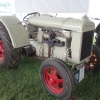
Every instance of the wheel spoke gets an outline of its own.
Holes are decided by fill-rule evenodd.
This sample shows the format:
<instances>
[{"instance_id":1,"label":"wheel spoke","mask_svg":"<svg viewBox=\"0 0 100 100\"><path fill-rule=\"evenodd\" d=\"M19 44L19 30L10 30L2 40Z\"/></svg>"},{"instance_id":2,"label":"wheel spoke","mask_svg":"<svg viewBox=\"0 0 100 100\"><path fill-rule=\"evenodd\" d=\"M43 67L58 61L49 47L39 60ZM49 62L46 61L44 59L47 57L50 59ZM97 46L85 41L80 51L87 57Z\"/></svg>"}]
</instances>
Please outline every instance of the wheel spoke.
<instances>
[{"instance_id":1,"label":"wheel spoke","mask_svg":"<svg viewBox=\"0 0 100 100\"><path fill-rule=\"evenodd\" d=\"M63 79L58 79L59 83L64 83Z\"/></svg>"},{"instance_id":2,"label":"wheel spoke","mask_svg":"<svg viewBox=\"0 0 100 100\"><path fill-rule=\"evenodd\" d=\"M4 52L3 48L2 50L1 50L3 54Z\"/></svg>"},{"instance_id":3,"label":"wheel spoke","mask_svg":"<svg viewBox=\"0 0 100 100\"><path fill-rule=\"evenodd\" d=\"M53 85L56 89L60 90L63 86L64 82L63 79L59 79L56 75L55 77L55 83Z\"/></svg>"},{"instance_id":4,"label":"wheel spoke","mask_svg":"<svg viewBox=\"0 0 100 100\"><path fill-rule=\"evenodd\" d=\"M62 87L63 89L63 83L58 83L55 85L56 89L61 90Z\"/></svg>"},{"instance_id":5,"label":"wheel spoke","mask_svg":"<svg viewBox=\"0 0 100 100\"><path fill-rule=\"evenodd\" d=\"M2 42L0 39L0 44L1 46Z\"/></svg>"},{"instance_id":6,"label":"wheel spoke","mask_svg":"<svg viewBox=\"0 0 100 100\"><path fill-rule=\"evenodd\" d=\"M56 75L57 73L57 71L55 70L53 70L53 75Z\"/></svg>"},{"instance_id":7,"label":"wheel spoke","mask_svg":"<svg viewBox=\"0 0 100 100\"><path fill-rule=\"evenodd\" d=\"M50 74L48 70L47 75L49 78L50 76Z\"/></svg>"},{"instance_id":8,"label":"wheel spoke","mask_svg":"<svg viewBox=\"0 0 100 100\"><path fill-rule=\"evenodd\" d=\"M0 53L2 50L1 45L0 47Z\"/></svg>"},{"instance_id":9,"label":"wheel spoke","mask_svg":"<svg viewBox=\"0 0 100 100\"><path fill-rule=\"evenodd\" d=\"M57 83L53 85L55 86L54 87L59 90L59 84Z\"/></svg>"}]
</instances>

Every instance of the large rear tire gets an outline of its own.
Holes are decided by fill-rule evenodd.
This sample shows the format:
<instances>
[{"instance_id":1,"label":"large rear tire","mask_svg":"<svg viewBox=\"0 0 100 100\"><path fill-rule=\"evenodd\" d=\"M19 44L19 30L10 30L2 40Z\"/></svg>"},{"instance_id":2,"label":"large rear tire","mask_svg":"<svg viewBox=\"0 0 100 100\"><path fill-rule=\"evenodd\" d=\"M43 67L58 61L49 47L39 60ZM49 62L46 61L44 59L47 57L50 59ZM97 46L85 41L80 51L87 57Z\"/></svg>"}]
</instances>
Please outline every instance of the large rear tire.
<instances>
[{"instance_id":1,"label":"large rear tire","mask_svg":"<svg viewBox=\"0 0 100 100\"><path fill-rule=\"evenodd\" d=\"M9 35L4 25L0 22L0 66L4 68L13 68L17 67L17 66L19 63L21 59L21 49L19 48L15 48L17 49L13 48L11 40Z\"/></svg>"},{"instance_id":2,"label":"large rear tire","mask_svg":"<svg viewBox=\"0 0 100 100\"><path fill-rule=\"evenodd\" d=\"M90 70L92 70L92 72L96 72L100 71L100 50L98 46L97 45L93 45L92 55L89 62Z\"/></svg>"},{"instance_id":3,"label":"large rear tire","mask_svg":"<svg viewBox=\"0 0 100 100\"><path fill-rule=\"evenodd\" d=\"M68 68L65 68L65 66L60 60L57 60L53 58L48 58L50 59L45 60L42 64L40 68L40 78L42 82L42 83L47 90L53 95L61 99L62 100L70 100L72 96L74 88L73 84L72 79L75 79L71 77L73 76L70 77L71 73L70 69ZM67 67L67 64L66 66Z\"/></svg>"}]
</instances>

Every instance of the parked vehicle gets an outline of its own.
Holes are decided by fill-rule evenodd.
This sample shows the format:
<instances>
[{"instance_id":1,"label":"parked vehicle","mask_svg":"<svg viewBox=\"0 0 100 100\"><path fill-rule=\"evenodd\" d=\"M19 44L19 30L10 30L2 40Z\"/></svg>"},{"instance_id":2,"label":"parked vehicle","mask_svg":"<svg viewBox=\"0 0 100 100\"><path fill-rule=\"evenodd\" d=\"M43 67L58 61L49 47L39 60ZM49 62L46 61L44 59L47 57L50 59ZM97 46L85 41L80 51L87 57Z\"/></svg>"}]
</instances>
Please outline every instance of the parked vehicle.
<instances>
[{"instance_id":1,"label":"parked vehicle","mask_svg":"<svg viewBox=\"0 0 100 100\"><path fill-rule=\"evenodd\" d=\"M90 66L89 62L91 61L94 56L94 53L98 55L97 49L98 49L96 45L93 45L93 41L94 33L95 26L93 22L89 20L87 16L83 16L83 17L79 19L71 18L66 18L56 17L46 14L40 14L36 12L35 13L31 13L24 17L22 22L17 18L14 16L0 16L0 65L5 68L15 68L19 63L21 59L21 54L26 57L34 56L34 58L44 60L40 67L40 72L39 72L42 83L47 90L53 95L61 99L62 100L70 100L75 89L76 83L80 82L84 77L84 65ZM92 48L93 46L93 50L92 52ZM92 54L92 59L91 57Z\"/></svg>"}]
</instances>

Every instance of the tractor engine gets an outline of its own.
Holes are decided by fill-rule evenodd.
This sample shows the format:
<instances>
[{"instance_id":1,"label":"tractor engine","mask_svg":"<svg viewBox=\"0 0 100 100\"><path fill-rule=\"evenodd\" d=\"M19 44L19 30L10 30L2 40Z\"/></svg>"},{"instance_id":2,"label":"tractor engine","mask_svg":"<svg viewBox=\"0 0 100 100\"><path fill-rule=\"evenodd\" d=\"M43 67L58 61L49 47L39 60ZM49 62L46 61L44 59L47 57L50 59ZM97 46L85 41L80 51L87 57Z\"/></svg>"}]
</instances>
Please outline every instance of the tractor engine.
<instances>
[{"instance_id":1,"label":"tractor engine","mask_svg":"<svg viewBox=\"0 0 100 100\"><path fill-rule=\"evenodd\" d=\"M52 57L61 59L62 60L66 62L71 62L75 64L79 64L81 63L88 62L91 55L92 48L92 44L94 33L95 26L93 22L88 19L87 16L85 16L79 19L69 18L62 18L56 17L49 15L42 15L44 14L38 15L37 13L37 15L29 17L27 23L28 21L27 28L27 29L29 33L30 39L30 43L32 46L33 50L35 50L36 56L48 58Z\"/></svg>"}]
</instances>

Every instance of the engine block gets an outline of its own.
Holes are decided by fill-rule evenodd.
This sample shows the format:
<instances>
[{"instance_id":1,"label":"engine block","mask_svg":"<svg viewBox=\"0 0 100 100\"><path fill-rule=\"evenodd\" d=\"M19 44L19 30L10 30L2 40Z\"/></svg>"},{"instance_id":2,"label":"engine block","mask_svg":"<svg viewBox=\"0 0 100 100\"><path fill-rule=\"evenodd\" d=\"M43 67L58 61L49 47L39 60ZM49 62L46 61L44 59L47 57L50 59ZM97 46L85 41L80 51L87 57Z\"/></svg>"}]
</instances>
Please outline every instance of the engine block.
<instances>
[{"instance_id":1,"label":"engine block","mask_svg":"<svg viewBox=\"0 0 100 100\"><path fill-rule=\"evenodd\" d=\"M48 16L42 15L38 16L34 16L29 18L28 21L29 22L28 27L32 29L28 29L32 37L30 41L31 45L36 48L36 56L45 57L51 58L50 57L58 58L64 61L69 61L75 64L83 63L84 62L88 62L89 58L91 55L92 46L92 42L94 34L93 29L94 31L95 26L93 22L91 21L85 16L84 17L80 19L68 18L60 18ZM33 31L30 31L31 30Z\"/></svg>"}]
</instances>

